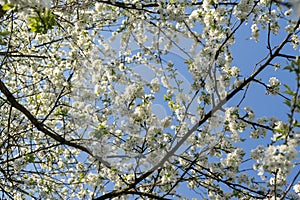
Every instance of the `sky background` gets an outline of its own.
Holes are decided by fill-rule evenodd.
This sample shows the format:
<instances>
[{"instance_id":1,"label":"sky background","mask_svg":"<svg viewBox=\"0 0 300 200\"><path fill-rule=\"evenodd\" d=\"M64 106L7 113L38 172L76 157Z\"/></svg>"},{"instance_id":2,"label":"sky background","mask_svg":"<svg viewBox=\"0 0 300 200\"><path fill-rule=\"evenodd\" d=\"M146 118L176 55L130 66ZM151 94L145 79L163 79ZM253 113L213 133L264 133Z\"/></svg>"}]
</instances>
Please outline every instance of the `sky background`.
<instances>
[{"instance_id":1,"label":"sky background","mask_svg":"<svg viewBox=\"0 0 300 200\"><path fill-rule=\"evenodd\" d=\"M256 63L268 55L266 39L267 40L266 31L261 31L259 42L249 39L251 36L251 23L247 24L243 24L235 35L236 42L231 48L232 52L233 62L232 64L240 68L242 77L240 78L247 78L253 71ZM284 99L278 96L267 95L265 87L256 83L252 83L247 92L247 97L243 102L241 109L245 106L250 106L255 111L256 117L271 117L273 116L283 120L287 120L287 113L289 109L284 103L283 105ZM277 77L282 84L287 84L291 86L291 88L295 88L295 75L281 68L289 64L285 59L276 59L275 61L282 64L282 67L276 71L272 66L266 68L257 78L262 80L266 85L270 77ZM193 83L192 76L188 73L186 64L185 63L186 56L183 55L175 49L172 53L162 57L166 65L169 60L173 61L175 68L177 68L180 79L183 80L183 86L185 87L185 91L188 92L191 83ZM249 139L248 135L250 131L248 129L240 134L247 139L247 145L243 144L237 144L245 149L245 152L249 152L259 144L267 145L271 140L265 139L261 139L257 140ZM162 119L170 113L169 109L164 108L168 105L163 100L163 96L158 96L153 107L154 112ZM143 78L149 81L154 78L154 74L149 70L142 66L136 66L135 70L141 74ZM178 192L190 198L200 198L186 186L180 185ZM283 29L277 36L272 35L272 46L278 45L287 34ZM224 106L224 108L236 105L240 100L243 94L243 90ZM180 43L180 47L188 50L191 45L191 41L184 39ZM299 54L299 50L293 50L291 46L287 45L283 50L284 53ZM253 163L254 162L248 162L243 165L244 168L251 168ZM118 40L117 40L111 44L118 50L119 45ZM291 176L299 170L299 166L292 171ZM268 133L267 138L271 137L273 133ZM254 170L251 174L252 175L258 174ZM137 49L131 53L136 53L140 50ZM162 89L161 93L167 91L161 87ZM248 153L245 157L246 158L250 157ZM125 90L121 86L119 90ZM281 91L283 91L284 87L281 87ZM195 103L194 110L197 106ZM110 37L108 33L106 37Z\"/></svg>"},{"instance_id":2,"label":"sky background","mask_svg":"<svg viewBox=\"0 0 300 200\"><path fill-rule=\"evenodd\" d=\"M241 69L241 75L246 78L253 72L255 64L266 56L268 55L266 42L267 38L265 30L261 32L259 43L249 39L251 35L251 24L244 24L237 32L235 36L236 41L232 48L233 66L235 65ZM290 108L283 104L284 98L277 96L267 95L265 87L256 83L252 83L247 92L247 97L243 102L241 108L245 106L250 106L255 111L256 117L271 117L273 116L279 119L287 120L287 114ZM288 64L285 59L276 59L274 60L282 65L280 69L276 70L271 66L267 67L264 71L257 76L257 78L262 80L267 85L269 78L274 77L278 78L282 85L287 84L291 86L291 88L295 88L295 75L282 68ZM263 139L254 140L249 138L248 135L250 132L248 129L240 134L247 139L247 143L237 144L237 146L243 147L247 153L245 157L249 156L250 150L255 148L259 144L267 145L271 140ZM197 195L190 189L185 186L181 185L178 192L185 195L190 198L201 198ZM283 29L277 36L272 35L272 45L278 45L287 34ZM244 92L242 91L232 99L223 107L235 106L240 100ZM299 49L294 50L291 45L286 45L282 52L293 55L299 54ZM291 172L289 180L300 170L299 165ZM188 78L184 79L188 81L190 75L183 70L178 69L182 75ZM241 166L245 168L251 168L253 163L254 162L247 162ZM273 133L267 132L267 138L271 137ZM252 171L250 175L256 175L258 171ZM281 93L285 88L281 85Z\"/></svg>"}]
</instances>

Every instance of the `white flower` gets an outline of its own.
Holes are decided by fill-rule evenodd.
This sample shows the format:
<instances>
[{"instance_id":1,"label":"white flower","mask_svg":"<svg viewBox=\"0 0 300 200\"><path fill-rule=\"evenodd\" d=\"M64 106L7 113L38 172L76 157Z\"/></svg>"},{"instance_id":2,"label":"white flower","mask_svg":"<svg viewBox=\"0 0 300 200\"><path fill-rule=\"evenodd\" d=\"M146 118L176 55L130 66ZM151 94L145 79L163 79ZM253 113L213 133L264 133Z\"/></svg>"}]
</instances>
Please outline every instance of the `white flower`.
<instances>
[{"instance_id":1,"label":"white flower","mask_svg":"<svg viewBox=\"0 0 300 200\"><path fill-rule=\"evenodd\" d=\"M256 149L251 150L251 158L254 159L258 160L262 158L264 150L264 146L262 145L260 145L255 148Z\"/></svg>"},{"instance_id":2,"label":"white flower","mask_svg":"<svg viewBox=\"0 0 300 200\"><path fill-rule=\"evenodd\" d=\"M123 95L124 99L128 101L132 101L133 98L137 98L142 96L144 93L143 87L138 84L134 83L135 84L132 84L126 87L125 91Z\"/></svg>"},{"instance_id":3,"label":"white flower","mask_svg":"<svg viewBox=\"0 0 300 200\"><path fill-rule=\"evenodd\" d=\"M98 3L98 1L95 5L95 7L96 11L101 12L102 8L102 7L101 3Z\"/></svg>"},{"instance_id":4,"label":"white flower","mask_svg":"<svg viewBox=\"0 0 300 200\"><path fill-rule=\"evenodd\" d=\"M143 106L139 106L135 109L134 114L135 114L137 118L142 119L144 118L146 114L145 110Z\"/></svg>"},{"instance_id":5,"label":"white flower","mask_svg":"<svg viewBox=\"0 0 300 200\"><path fill-rule=\"evenodd\" d=\"M291 39L292 45L293 43L293 48L296 49L298 48L299 42L299 36L297 35L293 35Z\"/></svg>"},{"instance_id":6,"label":"white flower","mask_svg":"<svg viewBox=\"0 0 300 200\"><path fill-rule=\"evenodd\" d=\"M234 15L241 20L246 19L247 17L247 16L253 7L254 3L254 0L241 0L239 4L235 7L234 11Z\"/></svg>"},{"instance_id":7,"label":"white flower","mask_svg":"<svg viewBox=\"0 0 300 200\"><path fill-rule=\"evenodd\" d=\"M253 39L257 42L258 41L259 33L259 29L257 25L258 24L253 24L251 27L252 35L252 39Z\"/></svg>"},{"instance_id":8,"label":"white flower","mask_svg":"<svg viewBox=\"0 0 300 200\"><path fill-rule=\"evenodd\" d=\"M101 85L97 84L96 84L94 89L94 93L97 95L98 95L105 91L105 90Z\"/></svg>"},{"instance_id":9,"label":"white flower","mask_svg":"<svg viewBox=\"0 0 300 200\"><path fill-rule=\"evenodd\" d=\"M161 124L163 128L166 128L170 126L172 119L171 117L166 117L162 120Z\"/></svg>"},{"instance_id":10,"label":"white flower","mask_svg":"<svg viewBox=\"0 0 300 200\"><path fill-rule=\"evenodd\" d=\"M124 63L120 63L119 66L119 70L121 71L125 71L125 64Z\"/></svg>"},{"instance_id":11,"label":"white flower","mask_svg":"<svg viewBox=\"0 0 300 200\"><path fill-rule=\"evenodd\" d=\"M284 14L284 15L289 16L292 14L293 10L291 9L287 10Z\"/></svg>"},{"instance_id":12,"label":"white flower","mask_svg":"<svg viewBox=\"0 0 300 200\"><path fill-rule=\"evenodd\" d=\"M165 88L169 88L170 87L168 79L167 80L166 76L162 76L161 79L161 81L163 85Z\"/></svg>"},{"instance_id":13,"label":"white flower","mask_svg":"<svg viewBox=\"0 0 300 200\"><path fill-rule=\"evenodd\" d=\"M272 77L269 79L270 87L275 87L280 86L280 84L279 80L275 77Z\"/></svg>"},{"instance_id":14,"label":"white flower","mask_svg":"<svg viewBox=\"0 0 300 200\"><path fill-rule=\"evenodd\" d=\"M193 10L189 17L190 20L197 20L199 16L199 11L198 10L194 10L194 12Z\"/></svg>"},{"instance_id":15,"label":"white flower","mask_svg":"<svg viewBox=\"0 0 300 200\"><path fill-rule=\"evenodd\" d=\"M275 95L279 93L280 89L279 87L281 84L277 78L273 77L272 76L269 80L269 84L267 90L267 94Z\"/></svg>"},{"instance_id":16,"label":"white flower","mask_svg":"<svg viewBox=\"0 0 300 200\"><path fill-rule=\"evenodd\" d=\"M241 162L244 154L245 154L243 150L238 148L239 149L235 149L235 151L231 153L228 153L226 158L223 161L222 159L222 163L224 166L231 167L235 167L239 166L239 165Z\"/></svg>"},{"instance_id":17,"label":"white flower","mask_svg":"<svg viewBox=\"0 0 300 200\"><path fill-rule=\"evenodd\" d=\"M255 115L253 109L248 106L247 106L243 108L245 109L243 110L247 111L247 116L250 121L253 121L255 117Z\"/></svg>"},{"instance_id":18,"label":"white flower","mask_svg":"<svg viewBox=\"0 0 300 200\"><path fill-rule=\"evenodd\" d=\"M235 80L233 86L231 87L235 88L239 87L243 82L243 80Z\"/></svg>"},{"instance_id":19,"label":"white flower","mask_svg":"<svg viewBox=\"0 0 300 200\"><path fill-rule=\"evenodd\" d=\"M283 130L285 125L284 122L280 121L279 121L275 122L276 127L275 125L274 129L277 130Z\"/></svg>"},{"instance_id":20,"label":"white flower","mask_svg":"<svg viewBox=\"0 0 300 200\"><path fill-rule=\"evenodd\" d=\"M238 67L234 66L233 66L230 71L232 76L237 77L239 75L240 71L240 69Z\"/></svg>"},{"instance_id":21,"label":"white flower","mask_svg":"<svg viewBox=\"0 0 300 200\"><path fill-rule=\"evenodd\" d=\"M300 182L299 182L293 186L293 189L298 195L300 198Z\"/></svg>"},{"instance_id":22,"label":"white flower","mask_svg":"<svg viewBox=\"0 0 300 200\"><path fill-rule=\"evenodd\" d=\"M238 118L239 114L239 111L237 107L229 107L231 108L227 108L225 112L225 116L226 120L231 121L233 121Z\"/></svg>"},{"instance_id":23,"label":"white flower","mask_svg":"<svg viewBox=\"0 0 300 200\"><path fill-rule=\"evenodd\" d=\"M156 93L157 91L158 93L160 89L160 85L159 80L158 78L155 78L151 80L150 85L151 83L150 89L151 87L151 92Z\"/></svg>"},{"instance_id":24,"label":"white flower","mask_svg":"<svg viewBox=\"0 0 300 200\"><path fill-rule=\"evenodd\" d=\"M56 67L53 71L53 75L54 77L58 77L61 73L61 71L57 68Z\"/></svg>"}]
</instances>

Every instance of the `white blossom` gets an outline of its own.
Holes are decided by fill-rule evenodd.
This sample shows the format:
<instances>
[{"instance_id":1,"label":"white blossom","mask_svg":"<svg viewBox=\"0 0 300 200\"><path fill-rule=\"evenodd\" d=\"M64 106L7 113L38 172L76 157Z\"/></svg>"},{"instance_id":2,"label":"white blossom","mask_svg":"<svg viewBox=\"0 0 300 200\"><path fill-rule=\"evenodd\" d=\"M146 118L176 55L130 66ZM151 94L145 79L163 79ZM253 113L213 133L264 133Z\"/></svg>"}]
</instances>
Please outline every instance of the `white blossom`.
<instances>
[{"instance_id":1,"label":"white blossom","mask_svg":"<svg viewBox=\"0 0 300 200\"><path fill-rule=\"evenodd\" d=\"M254 4L254 1L252 0L241 0L237 6L236 6L234 11L234 15L241 20L246 19L247 16L250 12Z\"/></svg>"},{"instance_id":2,"label":"white blossom","mask_svg":"<svg viewBox=\"0 0 300 200\"><path fill-rule=\"evenodd\" d=\"M152 78L150 85L151 83L150 89L151 87L151 91L155 93L158 92L159 92L160 88L160 83L158 78L154 78L153 80Z\"/></svg>"},{"instance_id":3,"label":"white blossom","mask_svg":"<svg viewBox=\"0 0 300 200\"><path fill-rule=\"evenodd\" d=\"M258 41L258 39L260 32L258 27L257 24L253 24L251 27L252 34L252 38L256 41Z\"/></svg>"},{"instance_id":4,"label":"white blossom","mask_svg":"<svg viewBox=\"0 0 300 200\"><path fill-rule=\"evenodd\" d=\"M181 187L189 187L200 198L219 199L252 198L249 194L259 198L297 195L286 188L293 186L294 191L299 195L299 183L291 183L298 166L300 137L297 118L297 73L299 60L296 56L299 43L299 28L293 12L297 13L297 5L290 1L248 0L232 1L208 0L183 2L178 0L166 1L96 1L0 0L1 5L5 11L0 11L0 45L1 51L0 114L1 172L2 198L83 199L101 198L111 194L117 199L146 198L172 198L185 199L187 195L180 192ZM265 79L270 66L278 69L270 79ZM274 104L274 118L265 109ZM248 39L250 49L243 49L243 39ZM259 87L265 87L268 94L279 96L266 97ZM289 70L288 80L285 76L280 70ZM280 99L284 101L285 111L279 106ZM137 190L127 190L133 182ZM244 55L252 58L244 60ZM260 98L268 98L266 102Z\"/></svg>"},{"instance_id":5,"label":"white blossom","mask_svg":"<svg viewBox=\"0 0 300 200\"><path fill-rule=\"evenodd\" d=\"M275 77L272 77L269 79L269 83L268 87L270 88L267 88L267 93L272 94L270 95L275 95L279 93L280 89L279 87L281 84L279 80Z\"/></svg>"},{"instance_id":6,"label":"white blossom","mask_svg":"<svg viewBox=\"0 0 300 200\"><path fill-rule=\"evenodd\" d=\"M300 183L298 183L293 186L293 190L298 194L299 197L300 195Z\"/></svg>"}]
</instances>

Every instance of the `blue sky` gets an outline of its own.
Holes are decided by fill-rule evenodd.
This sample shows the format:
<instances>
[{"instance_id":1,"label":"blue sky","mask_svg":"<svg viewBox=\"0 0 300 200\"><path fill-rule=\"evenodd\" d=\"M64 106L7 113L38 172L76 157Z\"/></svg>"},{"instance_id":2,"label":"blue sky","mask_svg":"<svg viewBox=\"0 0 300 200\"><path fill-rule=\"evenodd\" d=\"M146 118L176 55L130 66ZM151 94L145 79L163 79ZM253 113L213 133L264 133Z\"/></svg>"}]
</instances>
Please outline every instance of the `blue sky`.
<instances>
[{"instance_id":1,"label":"blue sky","mask_svg":"<svg viewBox=\"0 0 300 200\"><path fill-rule=\"evenodd\" d=\"M242 25L235 36L236 42L232 47L233 65L238 66L241 70L241 75L246 78L250 75L253 70L254 65L268 54L266 47L266 35L263 31L261 34L260 40L257 44L255 41L249 39L251 35L251 24ZM274 116L280 119L287 120L287 115L288 107L282 103L285 100L277 96L266 95L266 91L264 87L254 82L249 88L248 94L246 99L243 103L241 107L250 106L254 109L257 117L267 116L269 117ZM187 71L186 64L184 64L186 57L177 54L178 52L174 51L174 52L163 57L166 62L172 60L179 73L182 80L183 80L186 87L193 82L191 76ZM275 71L273 67L270 66L261 73L257 78L261 78L267 85L269 78L275 76L283 83L292 84L294 80L294 75L281 69ZM247 134L249 130L246 131L240 134L249 139L249 140L245 149L246 152L257 146L258 142L262 142L263 144L267 145L270 140L253 140L248 138ZM164 109L165 104L162 97L157 97L156 105L154 107L162 119L169 109ZM177 193L181 193L191 198L198 196L187 188L181 185ZM136 67L136 71L139 71L149 82L154 76L144 68ZM226 106L234 106L240 99L243 92L240 92L238 95L228 102ZM285 37L286 33L283 31L273 39L274 45ZM295 52L291 47L284 48L284 52ZM184 48L190 45L190 42L185 43L185 39L182 44ZM282 59L275 60L282 63L284 67L287 63ZM243 167L249 168L253 167L250 161L248 165ZM112 44L118 49L118 42ZM267 135L270 137L271 133ZM296 53L299 53L298 49ZM134 50L132 53L136 53ZM298 168L294 170L300 170Z\"/></svg>"},{"instance_id":2,"label":"blue sky","mask_svg":"<svg viewBox=\"0 0 300 200\"><path fill-rule=\"evenodd\" d=\"M266 56L268 55L266 39L266 30L262 31L259 42L249 39L251 35L251 24L243 25L242 26L235 36L236 42L231 49L232 50L233 64L237 66L241 69L241 75L246 78L248 76L253 72L255 64ZM279 119L287 120L287 113L289 109L284 103L283 105L284 99L278 96L267 95L265 87L256 83L252 83L247 93L247 98L243 102L241 108L245 106L251 106L254 110L257 117L271 117L273 116ZM269 78L276 77L280 80L282 84L287 84L291 86L291 88L295 88L295 75L281 68L289 64L285 59L275 59L275 61L283 65L277 71L271 66L265 69L257 78L262 80L264 83L268 84ZM259 144L269 145L270 141L269 139L252 140L248 138L249 129L240 134L249 141L245 144L237 145L238 146L242 146L248 152ZM177 192L187 195L190 199L191 197L200 198L195 193L185 186L181 186ZM272 35L272 41L274 46L279 44L286 35L286 31L282 31L276 36ZM235 106L240 100L243 94L242 90L238 95L228 102L226 106ZM299 54L299 49L295 50L289 45L287 45L282 52L293 55ZM289 180L300 170L299 165L291 172ZM251 169L253 162L247 162L242 167ZM267 137L268 138L272 137L272 133L268 132ZM250 174L255 176L258 173L255 171ZM281 87L281 91L283 91L285 87ZM180 70L184 74L186 73Z\"/></svg>"}]
</instances>

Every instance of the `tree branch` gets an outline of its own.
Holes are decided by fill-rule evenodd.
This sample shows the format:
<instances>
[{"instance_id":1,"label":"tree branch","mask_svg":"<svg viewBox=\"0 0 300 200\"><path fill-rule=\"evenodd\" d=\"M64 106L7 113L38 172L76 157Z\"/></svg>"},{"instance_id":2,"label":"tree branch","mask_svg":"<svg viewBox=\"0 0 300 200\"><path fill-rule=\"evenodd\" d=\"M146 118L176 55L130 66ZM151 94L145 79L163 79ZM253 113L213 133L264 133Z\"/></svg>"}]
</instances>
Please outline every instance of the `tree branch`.
<instances>
[{"instance_id":1,"label":"tree branch","mask_svg":"<svg viewBox=\"0 0 300 200\"><path fill-rule=\"evenodd\" d=\"M42 132L56 141L61 143L62 144L81 150L96 158L103 164L107 167L111 167L109 163L98 156L93 155L91 151L87 148L78 144L69 141L57 134L52 132L49 130L32 115L24 106L17 102L15 98L2 81L1 79L0 81L0 90L6 97L9 103L15 108L25 115L38 130Z\"/></svg>"},{"instance_id":2,"label":"tree branch","mask_svg":"<svg viewBox=\"0 0 300 200\"><path fill-rule=\"evenodd\" d=\"M41 58L49 58L46 56L34 55L20 54L12 54L16 52L0 52L0 56L15 57L26 57Z\"/></svg>"}]
</instances>

